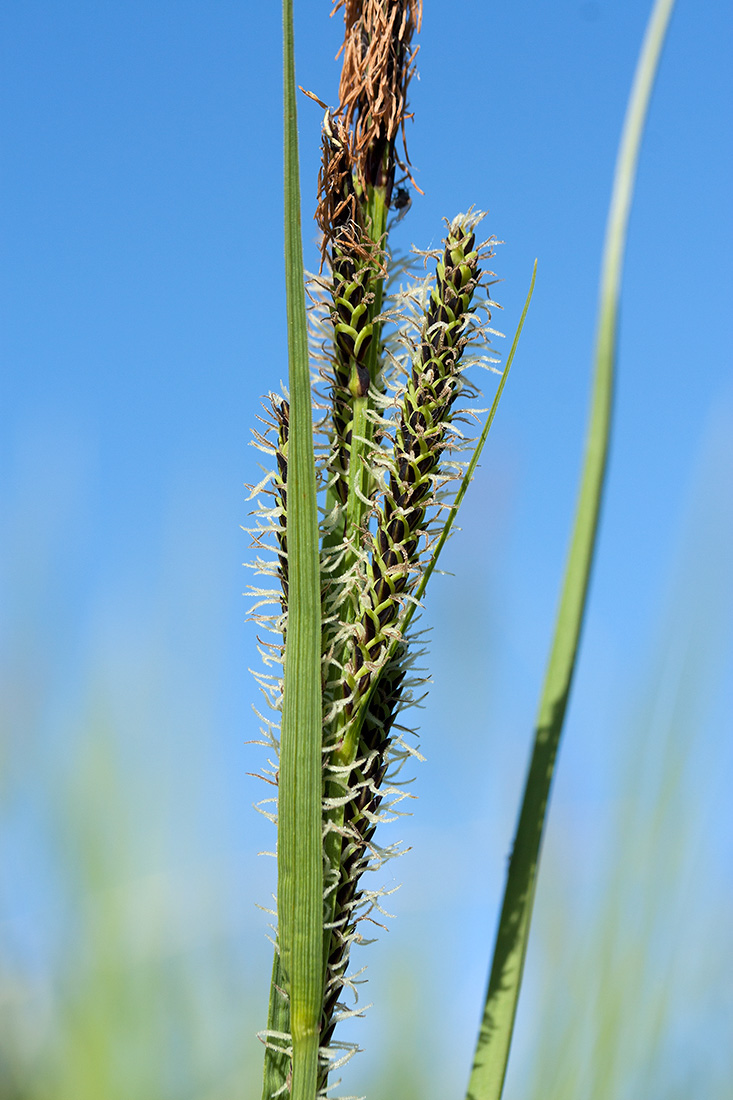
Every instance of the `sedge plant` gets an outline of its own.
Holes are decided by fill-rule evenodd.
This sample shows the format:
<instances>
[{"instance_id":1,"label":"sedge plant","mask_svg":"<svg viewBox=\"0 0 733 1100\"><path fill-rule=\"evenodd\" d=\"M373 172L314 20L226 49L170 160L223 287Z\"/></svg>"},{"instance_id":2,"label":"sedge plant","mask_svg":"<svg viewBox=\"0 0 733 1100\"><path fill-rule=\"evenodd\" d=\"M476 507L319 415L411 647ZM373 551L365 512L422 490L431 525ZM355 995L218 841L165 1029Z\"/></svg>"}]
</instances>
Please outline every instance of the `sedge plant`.
<instances>
[{"instance_id":1,"label":"sedge plant","mask_svg":"<svg viewBox=\"0 0 733 1100\"><path fill-rule=\"evenodd\" d=\"M338 1038L337 1022L356 1012L351 950L380 906L380 891L366 889L362 875L399 851L378 844L378 824L399 813L401 767L417 749L399 717L425 683L415 665L422 654L414 618L470 482L506 381L531 298L535 275L489 411L472 442L477 387L466 371L498 362L491 348L493 237L481 238L483 214L473 209L448 220L440 249L400 259L390 251L389 227L409 204L412 181L404 133L421 16L421 0L335 0L345 26L338 105L324 109L317 221L321 234L321 272L305 279L302 248L292 0L283 0L284 52L285 252L289 366L287 390L268 396L263 426L254 443L271 457L273 467L251 494L258 502L254 542L262 551L253 566L276 581L277 589L256 588L258 618L271 637L261 639L264 737L275 753L269 778L276 788L277 854L277 924L265 1048L263 1099L315 1100L337 1086L333 1076L354 1050ZM672 0L657 0L635 85L621 152L607 240L591 420L575 530L513 853L468 1098L495 1100L501 1095L521 978L549 792L576 656L596 535L609 435L618 291L624 237L642 125Z\"/></svg>"}]
</instances>

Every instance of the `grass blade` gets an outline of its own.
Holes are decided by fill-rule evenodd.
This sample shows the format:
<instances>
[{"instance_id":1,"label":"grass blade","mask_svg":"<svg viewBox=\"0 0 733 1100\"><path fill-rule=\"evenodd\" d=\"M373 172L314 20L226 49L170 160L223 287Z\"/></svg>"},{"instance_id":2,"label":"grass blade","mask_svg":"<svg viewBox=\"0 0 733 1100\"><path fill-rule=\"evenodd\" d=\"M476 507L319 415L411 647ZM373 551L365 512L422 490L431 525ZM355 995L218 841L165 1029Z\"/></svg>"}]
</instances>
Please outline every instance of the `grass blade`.
<instances>
[{"instance_id":1,"label":"grass blade","mask_svg":"<svg viewBox=\"0 0 733 1100\"><path fill-rule=\"evenodd\" d=\"M510 862L482 1022L467 1094L468 1100L499 1100L502 1093L526 951L540 850L555 760L574 670L594 550L606 466L610 429L620 281L628 220L641 140L653 84L674 0L656 0L648 25L631 92L618 155L603 256L591 411L577 512L549 662L539 708L534 745Z\"/></svg>"},{"instance_id":2,"label":"grass blade","mask_svg":"<svg viewBox=\"0 0 733 1100\"><path fill-rule=\"evenodd\" d=\"M291 1087L292 1100L314 1100L317 1080L318 1040L323 981L321 963L323 878L321 834L321 782L320 598L316 490L302 248L292 0L283 0L285 258L289 364L290 420L287 507L287 534L289 589L278 799L278 928L281 970L289 993L293 1077Z\"/></svg>"}]
</instances>

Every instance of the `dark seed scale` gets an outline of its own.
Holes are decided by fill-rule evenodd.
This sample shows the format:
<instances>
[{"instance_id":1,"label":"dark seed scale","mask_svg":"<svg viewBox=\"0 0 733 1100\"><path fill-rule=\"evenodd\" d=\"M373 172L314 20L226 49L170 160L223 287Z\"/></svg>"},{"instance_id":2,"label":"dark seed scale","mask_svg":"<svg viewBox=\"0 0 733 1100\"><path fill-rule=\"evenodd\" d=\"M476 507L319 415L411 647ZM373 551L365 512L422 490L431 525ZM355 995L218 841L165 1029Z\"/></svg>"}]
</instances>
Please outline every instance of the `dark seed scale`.
<instances>
[{"instance_id":1,"label":"dark seed scale","mask_svg":"<svg viewBox=\"0 0 733 1100\"><path fill-rule=\"evenodd\" d=\"M442 259L437 266L436 283L431 293L419 350L405 393L396 431L394 466L382 509L379 513L371 564L369 604L363 618L363 637L354 647L354 670L358 674L366 662L377 662L386 644L385 629L396 619L399 607L397 597L406 591L425 524L426 511L433 492L433 477L438 467L459 386L459 363L466 341L466 327L473 310L472 301L480 276L474 235L457 227L450 232ZM372 674L366 669L359 679L358 689L361 694L367 688Z\"/></svg>"},{"instance_id":2,"label":"dark seed scale","mask_svg":"<svg viewBox=\"0 0 733 1100\"><path fill-rule=\"evenodd\" d=\"M288 591L288 567L286 525L287 505L287 486L289 419L289 405L287 401L273 396L271 400L273 413L277 430L276 460L277 472L274 481L274 491L281 508L281 513L277 531L278 551L278 570L282 591L281 603L283 612L287 611Z\"/></svg>"},{"instance_id":3,"label":"dark seed scale","mask_svg":"<svg viewBox=\"0 0 733 1100\"><path fill-rule=\"evenodd\" d=\"M353 399L368 394L370 381L367 358L373 337L373 325L370 313L372 296L371 285L375 277L374 249L370 245L364 229L363 201L355 192L353 179L354 165L345 139L337 140L324 131L322 180L329 179L328 200L321 208L320 223L331 266L330 292L332 303L331 316L334 328L334 347L332 385L333 448L331 462L332 472L337 474L335 486L340 502L345 504L348 494L348 476ZM330 130L337 130L337 122L331 119Z\"/></svg>"},{"instance_id":4,"label":"dark seed scale","mask_svg":"<svg viewBox=\"0 0 733 1100\"><path fill-rule=\"evenodd\" d=\"M335 924L330 941L331 945L327 969L327 985L322 1016L320 1044L323 1048L330 1043L336 1023L334 1016L342 988L338 978L345 973L354 926L354 910L360 899L359 880L369 861L369 848L376 826L364 813L377 814L382 799L379 791L387 766L385 757L391 738L391 731L401 696L404 677L404 653L398 653L383 673L371 702L362 728L360 756L367 759L364 768L353 768L350 782L358 788L358 794L345 806L344 827L348 834L343 843L335 903ZM324 1072L319 1087L324 1087L327 1078Z\"/></svg>"}]
</instances>

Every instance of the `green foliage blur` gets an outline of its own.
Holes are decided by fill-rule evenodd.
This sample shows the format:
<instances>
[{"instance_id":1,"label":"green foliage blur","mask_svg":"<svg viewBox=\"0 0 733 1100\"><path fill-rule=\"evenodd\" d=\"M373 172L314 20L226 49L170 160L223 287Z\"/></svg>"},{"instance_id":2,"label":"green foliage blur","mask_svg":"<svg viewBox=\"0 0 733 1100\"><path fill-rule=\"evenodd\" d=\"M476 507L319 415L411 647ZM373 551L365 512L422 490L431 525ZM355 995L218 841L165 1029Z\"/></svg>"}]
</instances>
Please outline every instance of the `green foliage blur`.
<instances>
[{"instance_id":1,"label":"green foliage blur","mask_svg":"<svg viewBox=\"0 0 733 1100\"><path fill-rule=\"evenodd\" d=\"M264 1023L266 975L257 956L267 957L263 918L242 919L242 905L253 913L259 882L245 884L245 903L234 888L247 862L233 844L214 858L196 834L211 831L210 805L221 796L205 767L210 716L203 705L189 726L166 722L165 647L153 624L146 642L124 625L102 668L90 657L87 679L53 722L48 717L57 654L43 640L43 622L53 583L53 555L12 554L6 546L7 592L2 678L2 921L0 925L0 1098L6 1100L239 1100L258 1092L262 1051L254 1036ZM603 757L608 791L586 820L552 816L538 899L538 916L506 1094L549 1100L702 1097L727 1097L733 1069L725 1022L731 1011L731 881L725 872L724 779L709 711L729 671L721 661L730 646L733 503L717 478L731 456L722 430L702 463L673 579L643 668L619 691L612 723L617 735ZM416 953L395 960L387 943L371 950L369 967L389 967L387 999L371 1010L381 1021L382 1046L356 1058L357 1087L372 1097L442 1100L440 1077L431 1061L446 1056L442 1008L417 992L431 960Z\"/></svg>"}]
</instances>

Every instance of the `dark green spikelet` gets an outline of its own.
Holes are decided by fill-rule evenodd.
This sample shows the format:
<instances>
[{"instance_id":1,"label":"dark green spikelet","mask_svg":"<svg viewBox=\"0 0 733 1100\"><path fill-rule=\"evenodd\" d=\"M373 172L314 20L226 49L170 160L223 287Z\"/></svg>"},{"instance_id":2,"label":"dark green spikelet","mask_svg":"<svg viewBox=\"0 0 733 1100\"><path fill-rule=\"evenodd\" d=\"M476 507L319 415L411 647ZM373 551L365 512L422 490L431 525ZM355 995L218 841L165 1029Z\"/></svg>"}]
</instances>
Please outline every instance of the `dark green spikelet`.
<instances>
[{"instance_id":1,"label":"dark green spikelet","mask_svg":"<svg viewBox=\"0 0 733 1100\"><path fill-rule=\"evenodd\" d=\"M354 179L353 138L336 114L328 112L324 120L322 135L322 162L319 180L319 202L316 218L322 233L322 258L328 261L331 278L325 283L330 300L333 331L332 370L331 374L332 438L329 479L333 502L343 505L347 501L354 398L368 395L370 385L369 350L374 338L374 280L381 275L379 251L366 233L364 195Z\"/></svg>"},{"instance_id":2,"label":"dark green spikelet","mask_svg":"<svg viewBox=\"0 0 733 1100\"><path fill-rule=\"evenodd\" d=\"M265 415L259 418L265 429L253 431L253 444L270 459L273 467L263 481L252 489L252 500L257 496L256 526L249 529L256 549L261 552L252 566L258 574L280 581L278 589L251 587L250 592L257 600L253 617L264 633L257 638L266 669L276 668L277 672L254 672L265 700L264 713L259 713L263 743L276 754L279 750L279 719L282 703L282 683L281 670L287 626L288 594L288 563L286 529L289 426L289 402L280 396L270 392L264 402ZM281 969L279 949L276 943L270 991L267 1028L260 1036L266 1047L263 1090L263 1100L268 1100L285 1092L291 1063L290 1010L286 981ZM277 786L277 771L273 761L262 771L268 783ZM268 797L256 807L273 822L276 818L269 808L274 800ZM266 614L262 608L279 603L280 615ZM276 635L276 640L268 640L267 635Z\"/></svg>"},{"instance_id":3,"label":"dark green spikelet","mask_svg":"<svg viewBox=\"0 0 733 1100\"><path fill-rule=\"evenodd\" d=\"M475 313L474 296L481 277L475 234L464 219L455 219L447 236L426 311L419 346L399 409L388 488L378 515L361 630L354 647L355 695L365 693L399 612L401 596L410 589L419 569L419 552L427 534L426 511L434 500L435 481L442 455L449 442L449 431L454 403L461 388L461 357L471 337L471 326Z\"/></svg>"},{"instance_id":4,"label":"dark green spikelet","mask_svg":"<svg viewBox=\"0 0 733 1100\"><path fill-rule=\"evenodd\" d=\"M369 289L373 274L372 266L354 253L352 248L334 243L332 288L335 355L334 361L333 408L334 437L336 444L333 459L333 473L335 477L335 489L340 503L346 503L348 491L348 473L352 434L352 399L368 395L371 378L367 362L368 350L374 336L374 324L369 310L374 294Z\"/></svg>"},{"instance_id":5,"label":"dark green spikelet","mask_svg":"<svg viewBox=\"0 0 733 1100\"><path fill-rule=\"evenodd\" d=\"M258 606L280 602L282 617L257 615L257 621L271 633L285 634L288 600L288 559L286 530L289 421L290 412L288 400L271 392L263 401L264 416L259 419L265 430L253 430L253 445L268 456L274 466L259 485L252 487L251 500L261 495L275 503L266 507L259 501L253 514L257 517L257 527L248 529L253 538L253 546L265 553L252 564L260 575L278 578L280 591L251 588L251 594L260 597ZM270 648L283 649L267 643Z\"/></svg>"},{"instance_id":6,"label":"dark green spikelet","mask_svg":"<svg viewBox=\"0 0 733 1100\"><path fill-rule=\"evenodd\" d=\"M382 802L381 786L388 766L387 753L392 737L392 729L400 704L405 676L406 647L402 646L384 669L370 703L361 731L360 750L348 779L348 789L352 795L345 807L341 830L342 841L330 930L320 1044L323 1049L330 1047L339 1014L346 1007L340 1002L352 944L361 940L357 927L359 917L366 917L363 891L360 887L361 876L373 859L373 839ZM329 1063L324 1057L321 1062L321 1078L319 1082L319 1094L327 1088Z\"/></svg>"},{"instance_id":7,"label":"dark green spikelet","mask_svg":"<svg viewBox=\"0 0 733 1100\"><path fill-rule=\"evenodd\" d=\"M275 448L276 470L272 479L273 491L279 506L278 524L276 529L278 569L282 591L281 605L284 615L287 611L288 595L288 567L286 525L287 511L287 480L289 417L289 402L270 394L273 416L277 431L277 442Z\"/></svg>"},{"instance_id":8,"label":"dark green spikelet","mask_svg":"<svg viewBox=\"0 0 733 1100\"><path fill-rule=\"evenodd\" d=\"M364 562L356 617L340 665L340 677L333 694L341 700L333 752L326 764L327 815L331 820L326 847L326 990L321 1029L321 1090L326 1088L329 1067L325 1055L342 1008L339 998L346 983L350 946L359 940L357 924L370 900L359 883L364 870L383 856L372 842L376 824L383 815L383 783L387 768L396 713L405 702L406 671L411 661L407 641L401 637L399 615L421 572L421 556L430 533L429 511L436 500L436 486L442 476L441 457L456 442L450 427L456 399L461 390L462 357L476 330L476 292L482 276L473 228L477 218L457 219L450 228L426 305L409 377L399 398L390 449L386 439L378 454L390 470L382 501L374 504L372 533L364 536L371 549Z\"/></svg>"}]
</instances>

